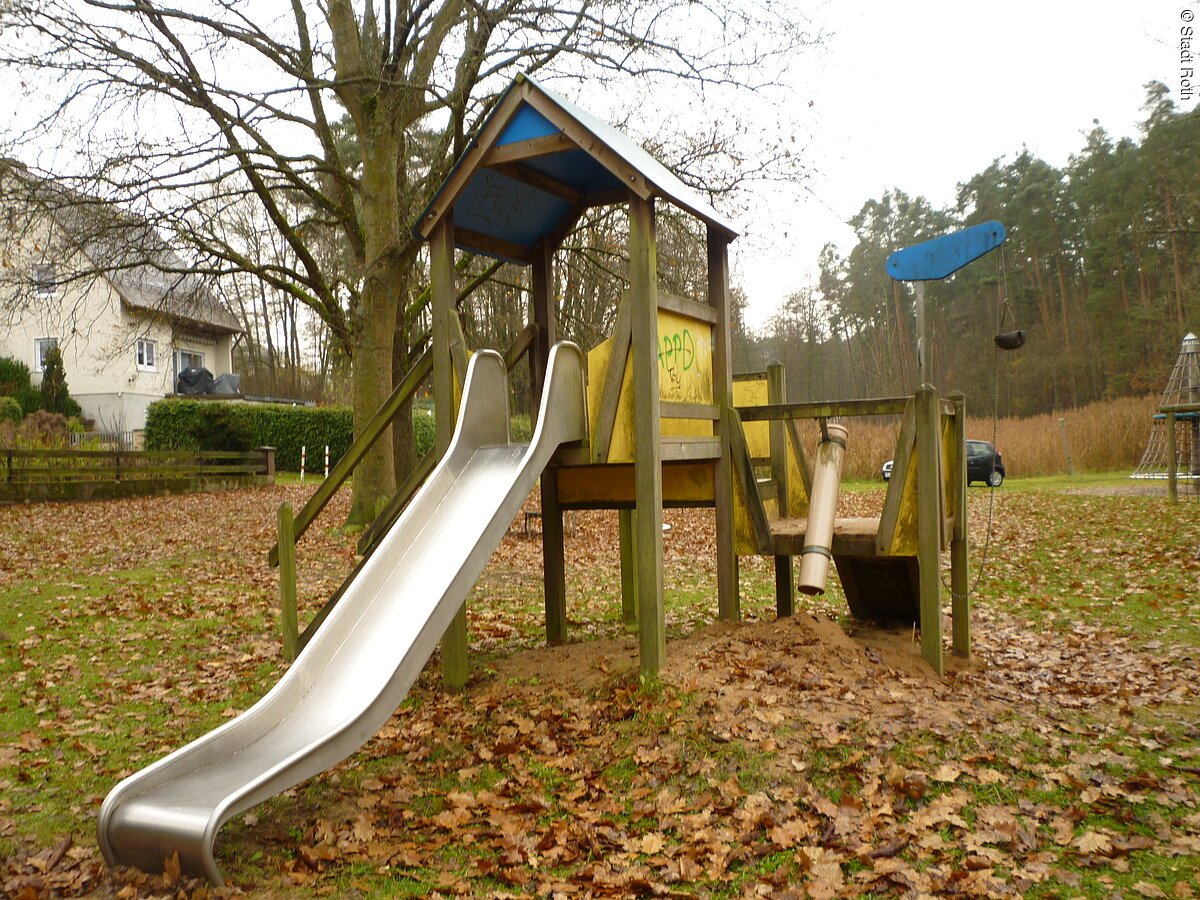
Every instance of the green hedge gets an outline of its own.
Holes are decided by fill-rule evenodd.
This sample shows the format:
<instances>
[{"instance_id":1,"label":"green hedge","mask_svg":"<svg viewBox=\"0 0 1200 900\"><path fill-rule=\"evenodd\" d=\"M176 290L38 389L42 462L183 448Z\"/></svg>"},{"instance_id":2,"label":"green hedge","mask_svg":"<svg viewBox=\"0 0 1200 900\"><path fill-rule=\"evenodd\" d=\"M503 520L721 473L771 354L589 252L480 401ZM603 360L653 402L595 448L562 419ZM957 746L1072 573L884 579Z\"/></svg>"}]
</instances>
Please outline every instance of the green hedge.
<instances>
[{"instance_id":1,"label":"green hedge","mask_svg":"<svg viewBox=\"0 0 1200 900\"><path fill-rule=\"evenodd\" d=\"M324 446L329 445L331 467L348 450L353 438L353 417L350 407L317 408L276 404L253 404L168 398L149 405L144 439L148 450L199 449L242 449L243 437L250 447L271 446L276 447L276 466L280 470L299 471L302 445L308 448L308 471L318 471L323 464Z\"/></svg>"},{"instance_id":2,"label":"green hedge","mask_svg":"<svg viewBox=\"0 0 1200 900\"><path fill-rule=\"evenodd\" d=\"M253 404L168 398L149 405L145 430L146 450L240 450L263 446L275 446L277 468L284 471L299 471L301 446L308 447L307 470L316 473L322 469L324 446L329 445L331 467L345 454L353 441L353 416L350 407L303 407L280 404ZM415 450L419 459L434 446L436 435L435 418L427 406L415 405L412 412ZM517 415L512 418L511 431L513 441L529 441L530 423L528 415Z\"/></svg>"}]
</instances>

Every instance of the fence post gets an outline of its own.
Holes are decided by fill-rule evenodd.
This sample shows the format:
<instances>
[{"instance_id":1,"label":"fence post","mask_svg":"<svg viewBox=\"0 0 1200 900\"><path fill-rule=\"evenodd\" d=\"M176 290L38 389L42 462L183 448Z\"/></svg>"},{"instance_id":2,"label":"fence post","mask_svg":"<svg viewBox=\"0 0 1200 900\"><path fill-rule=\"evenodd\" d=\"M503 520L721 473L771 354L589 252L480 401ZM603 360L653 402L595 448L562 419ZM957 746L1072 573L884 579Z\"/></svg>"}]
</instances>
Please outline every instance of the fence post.
<instances>
[{"instance_id":1,"label":"fence post","mask_svg":"<svg viewBox=\"0 0 1200 900\"><path fill-rule=\"evenodd\" d=\"M114 480L118 482L121 480L121 451L119 450L114 451L115 463L115 475Z\"/></svg>"},{"instance_id":2,"label":"fence post","mask_svg":"<svg viewBox=\"0 0 1200 900\"><path fill-rule=\"evenodd\" d=\"M289 661L294 660L297 653L298 635L297 595L295 553L295 536L293 512L289 503L282 503L278 510L279 577L281 608L281 627L284 657Z\"/></svg>"},{"instance_id":3,"label":"fence post","mask_svg":"<svg viewBox=\"0 0 1200 900\"><path fill-rule=\"evenodd\" d=\"M1065 417L1059 417L1059 421L1062 444L1069 476L1073 477L1074 472L1069 440L1066 426Z\"/></svg>"},{"instance_id":4,"label":"fence post","mask_svg":"<svg viewBox=\"0 0 1200 900\"><path fill-rule=\"evenodd\" d=\"M7 482L11 484L13 481L13 452L11 449L6 452L6 467L7 471L6 478Z\"/></svg>"},{"instance_id":5,"label":"fence post","mask_svg":"<svg viewBox=\"0 0 1200 900\"><path fill-rule=\"evenodd\" d=\"M276 448L273 446L262 446L256 449L263 455L263 474L269 481L272 485L275 481L276 467Z\"/></svg>"}]
</instances>

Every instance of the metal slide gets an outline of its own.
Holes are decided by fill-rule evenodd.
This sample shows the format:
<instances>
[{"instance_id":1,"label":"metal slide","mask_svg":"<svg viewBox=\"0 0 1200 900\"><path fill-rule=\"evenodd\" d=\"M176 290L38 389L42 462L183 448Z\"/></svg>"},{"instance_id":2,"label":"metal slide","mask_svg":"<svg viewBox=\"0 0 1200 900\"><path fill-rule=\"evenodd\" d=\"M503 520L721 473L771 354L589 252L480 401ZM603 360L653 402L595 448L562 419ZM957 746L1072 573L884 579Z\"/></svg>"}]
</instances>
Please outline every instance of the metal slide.
<instances>
[{"instance_id":1,"label":"metal slide","mask_svg":"<svg viewBox=\"0 0 1200 900\"><path fill-rule=\"evenodd\" d=\"M401 703L558 445L587 437L583 355L576 345L564 342L552 347L536 428L529 445L509 443L508 385L503 359L493 351L479 351L471 360L456 430L447 454L349 586L337 606L279 682L249 710L119 783L104 800L98 820L98 840L106 861L156 872L177 851L184 871L223 883L213 855L217 831L233 816L330 767L352 754L378 731Z\"/></svg>"}]
</instances>

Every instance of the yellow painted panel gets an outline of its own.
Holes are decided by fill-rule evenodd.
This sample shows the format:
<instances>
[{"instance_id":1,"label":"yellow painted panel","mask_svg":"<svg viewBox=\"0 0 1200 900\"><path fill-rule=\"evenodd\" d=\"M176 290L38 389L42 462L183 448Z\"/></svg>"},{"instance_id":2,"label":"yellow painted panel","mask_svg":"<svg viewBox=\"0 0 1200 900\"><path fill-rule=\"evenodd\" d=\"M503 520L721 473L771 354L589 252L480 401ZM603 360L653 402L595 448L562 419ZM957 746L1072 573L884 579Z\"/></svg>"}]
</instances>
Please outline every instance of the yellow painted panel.
<instances>
[{"instance_id":1,"label":"yellow painted panel","mask_svg":"<svg viewBox=\"0 0 1200 900\"><path fill-rule=\"evenodd\" d=\"M634 469L631 464L562 467L558 469L560 502L567 504L593 505L614 504L632 504L635 498ZM678 503L711 503L713 499L713 464L705 462L683 464L673 463L663 467L663 502L667 505Z\"/></svg>"},{"instance_id":2,"label":"yellow painted panel","mask_svg":"<svg viewBox=\"0 0 1200 900\"><path fill-rule=\"evenodd\" d=\"M662 401L707 404L713 403L712 372L712 328L709 323L663 310L658 311L658 331L659 394ZM634 458L632 368L627 359L621 386L612 438L607 459L609 463L631 462ZM612 352L612 338L594 347L588 354L588 401L590 421L596 423ZM713 432L713 423L709 420L662 419L659 427L663 436L710 436Z\"/></svg>"},{"instance_id":3,"label":"yellow painted panel","mask_svg":"<svg viewBox=\"0 0 1200 900\"><path fill-rule=\"evenodd\" d=\"M802 474L790 441L785 437L787 450L789 511L789 517L807 517L809 506L809 498L805 489ZM735 550L740 555L752 555L758 553L753 536L744 494L738 484L734 497ZM733 384L733 405L739 407L762 406L768 403L768 388L766 378L750 380L736 380ZM770 456L770 428L767 422L742 423L748 449L753 458L766 458ZM763 506L769 521L779 518L776 500L766 500Z\"/></svg>"},{"instance_id":4,"label":"yellow painted panel","mask_svg":"<svg viewBox=\"0 0 1200 900\"><path fill-rule=\"evenodd\" d=\"M903 482L900 486L901 498L896 526L891 546L885 555L902 556L916 556L918 547L917 516L918 505L917 500L917 472L919 464L919 449L914 445L904 475ZM890 485L889 490L896 489Z\"/></svg>"},{"instance_id":5,"label":"yellow painted panel","mask_svg":"<svg viewBox=\"0 0 1200 900\"><path fill-rule=\"evenodd\" d=\"M735 407L764 406L768 401L768 391L767 382L764 378L757 380L737 380L733 381L732 402ZM768 457L770 452L769 427L766 422L752 422L743 424L748 447L752 457L759 458Z\"/></svg>"}]
</instances>

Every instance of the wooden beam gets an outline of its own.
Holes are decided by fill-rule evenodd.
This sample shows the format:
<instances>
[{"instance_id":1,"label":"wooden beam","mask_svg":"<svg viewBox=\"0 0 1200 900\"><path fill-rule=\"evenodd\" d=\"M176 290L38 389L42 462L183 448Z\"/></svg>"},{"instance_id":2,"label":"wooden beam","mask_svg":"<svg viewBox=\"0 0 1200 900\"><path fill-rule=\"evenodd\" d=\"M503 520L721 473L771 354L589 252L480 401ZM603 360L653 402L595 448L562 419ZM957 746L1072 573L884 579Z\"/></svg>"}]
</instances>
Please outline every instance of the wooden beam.
<instances>
[{"instance_id":1,"label":"wooden beam","mask_svg":"<svg viewBox=\"0 0 1200 900\"><path fill-rule=\"evenodd\" d=\"M786 519L789 515L787 440L785 422L781 420L774 420L769 423L769 442L772 479L776 488L777 516ZM774 558L775 590L777 616L784 617L792 615L794 611L794 585L791 555L777 554ZM767 370L768 404L786 404L786 374L782 364L772 363Z\"/></svg>"},{"instance_id":2,"label":"wooden beam","mask_svg":"<svg viewBox=\"0 0 1200 900\"><path fill-rule=\"evenodd\" d=\"M564 539L562 510L559 501L557 468L552 464L544 469L539 480L542 521L542 545L546 642L553 645L565 642L567 634ZM551 346L556 342L557 320L554 298L553 245L542 239L537 246L531 274L532 319L537 328L530 357L535 390L532 407L539 410Z\"/></svg>"},{"instance_id":3,"label":"wooden beam","mask_svg":"<svg viewBox=\"0 0 1200 900\"><path fill-rule=\"evenodd\" d=\"M768 555L771 551L771 542L770 529L764 508L739 415L737 409L729 409L728 414L729 425L728 429L731 465L741 487L746 503L757 552Z\"/></svg>"},{"instance_id":4,"label":"wooden beam","mask_svg":"<svg viewBox=\"0 0 1200 900\"><path fill-rule=\"evenodd\" d=\"M468 363L467 344L460 313L456 309L451 311L449 319L449 330L450 338L449 348L453 369L460 394L465 385L466 374ZM457 408L459 397L455 397L455 404Z\"/></svg>"},{"instance_id":5,"label":"wooden beam","mask_svg":"<svg viewBox=\"0 0 1200 900\"><path fill-rule=\"evenodd\" d=\"M512 114L534 89L526 80L519 80L504 96L501 102L488 118L483 128L467 148L459 164L455 166L435 198L433 203L416 226L421 238L430 239L434 229L443 219L451 219L453 205L507 126Z\"/></svg>"},{"instance_id":6,"label":"wooden beam","mask_svg":"<svg viewBox=\"0 0 1200 900\"><path fill-rule=\"evenodd\" d=\"M522 357L531 350L538 332L537 324L530 322L503 353L506 371L511 374Z\"/></svg>"},{"instance_id":7,"label":"wooden beam","mask_svg":"<svg viewBox=\"0 0 1200 900\"><path fill-rule=\"evenodd\" d=\"M803 445L797 426L797 422L793 419L784 421L787 436L801 474L806 496L811 497L812 489L812 467L806 449Z\"/></svg>"},{"instance_id":8,"label":"wooden beam","mask_svg":"<svg viewBox=\"0 0 1200 900\"><path fill-rule=\"evenodd\" d=\"M914 401L910 400L904 411L894 451L892 472L885 497L877 539L879 555L891 555L894 549L897 530L900 526L900 515L904 497L905 479L909 477L909 470L916 440L916 417Z\"/></svg>"},{"instance_id":9,"label":"wooden beam","mask_svg":"<svg viewBox=\"0 0 1200 900\"><path fill-rule=\"evenodd\" d=\"M922 656L940 677L943 673L939 554L941 539L941 491L939 415L936 389L924 383L915 396L917 443L917 502L918 560L920 575L919 601Z\"/></svg>"},{"instance_id":10,"label":"wooden beam","mask_svg":"<svg viewBox=\"0 0 1200 900\"><path fill-rule=\"evenodd\" d=\"M280 624L284 659L292 662L296 657L298 650L298 625L294 519L290 504L284 503L279 506L277 518L279 558L279 580L281 605Z\"/></svg>"},{"instance_id":11,"label":"wooden beam","mask_svg":"<svg viewBox=\"0 0 1200 900\"><path fill-rule=\"evenodd\" d=\"M534 188L543 193L560 198L576 207L585 207L587 198L585 193L543 173L517 163L507 163L491 166L494 170L507 177Z\"/></svg>"},{"instance_id":12,"label":"wooden beam","mask_svg":"<svg viewBox=\"0 0 1200 900\"><path fill-rule=\"evenodd\" d=\"M667 436L660 439L660 460L670 462L685 461L718 460L721 455L721 443L719 437L713 436Z\"/></svg>"},{"instance_id":13,"label":"wooden beam","mask_svg":"<svg viewBox=\"0 0 1200 900\"><path fill-rule=\"evenodd\" d=\"M720 313L711 306L693 301L670 293L660 292L658 296L658 304L661 309L711 324L718 324Z\"/></svg>"},{"instance_id":14,"label":"wooden beam","mask_svg":"<svg viewBox=\"0 0 1200 900\"><path fill-rule=\"evenodd\" d=\"M786 403L737 408L744 422L791 418L830 418L839 416L894 415L901 414L910 398L900 397L896 398L871 398L823 402Z\"/></svg>"},{"instance_id":15,"label":"wooden beam","mask_svg":"<svg viewBox=\"0 0 1200 900\"><path fill-rule=\"evenodd\" d=\"M968 659L971 654L971 605L968 574L969 536L968 524L966 459L965 446L966 406L965 395L955 391L950 397L955 407L953 434L953 454L946 462L952 471L954 524L951 542L952 645L953 655Z\"/></svg>"},{"instance_id":16,"label":"wooden beam","mask_svg":"<svg viewBox=\"0 0 1200 900\"><path fill-rule=\"evenodd\" d=\"M728 239L722 231L709 224L706 237L707 279L707 300L715 318L712 331L712 358L713 400L720 416L714 423L714 434L718 439L719 456L714 467L714 507L717 565L718 618L724 621L737 621L741 616L733 518L734 494L728 419L725 412L732 407L732 358L729 285Z\"/></svg>"},{"instance_id":17,"label":"wooden beam","mask_svg":"<svg viewBox=\"0 0 1200 900\"><path fill-rule=\"evenodd\" d=\"M631 300L628 292L620 298L614 330L611 353L595 421L592 425L592 462L607 463L615 424L621 387L628 359L631 337Z\"/></svg>"},{"instance_id":18,"label":"wooden beam","mask_svg":"<svg viewBox=\"0 0 1200 900\"><path fill-rule=\"evenodd\" d=\"M637 568L634 518L636 514L633 509L623 508L618 511L620 551L620 566L622 609L622 622L627 626L635 625L637 621Z\"/></svg>"},{"instance_id":19,"label":"wooden beam","mask_svg":"<svg viewBox=\"0 0 1200 900\"><path fill-rule=\"evenodd\" d=\"M536 91L530 91L526 99L529 104L560 130L574 145L583 150L616 176L630 193L644 202L652 202L653 189L643 174L586 128L579 123L555 103Z\"/></svg>"},{"instance_id":20,"label":"wooden beam","mask_svg":"<svg viewBox=\"0 0 1200 900\"><path fill-rule=\"evenodd\" d=\"M665 661L665 617L663 601L662 516L662 493L657 306L657 269L654 203L630 192L629 221L631 356L633 372L636 510L635 541L638 566L639 650L641 674L648 677L657 675Z\"/></svg>"},{"instance_id":21,"label":"wooden beam","mask_svg":"<svg viewBox=\"0 0 1200 900\"><path fill-rule=\"evenodd\" d=\"M524 264L530 264L533 260L533 251L525 246L467 229L459 228L455 230L456 242L467 249L489 255L498 256Z\"/></svg>"},{"instance_id":22,"label":"wooden beam","mask_svg":"<svg viewBox=\"0 0 1200 900\"><path fill-rule=\"evenodd\" d=\"M681 419L719 421L721 414L720 408L714 404L674 402L668 401L661 401L660 406L662 417L666 419Z\"/></svg>"},{"instance_id":23,"label":"wooden beam","mask_svg":"<svg viewBox=\"0 0 1200 900\"><path fill-rule=\"evenodd\" d=\"M454 401L454 379L451 347L452 329L451 319L456 316L455 305L456 294L454 260L455 235L452 220L448 217L439 221L430 238L432 341L435 418L435 448L439 458L444 458L452 440L457 412ZM456 613L441 642L444 685L451 690L458 690L465 686L468 673L465 603Z\"/></svg>"},{"instance_id":24,"label":"wooden beam","mask_svg":"<svg viewBox=\"0 0 1200 900\"><path fill-rule=\"evenodd\" d=\"M423 352L388 398L355 439L351 446L305 503L294 519L296 541L301 537L338 490L350 476L358 463L383 433L404 403L430 375L433 369L433 355L428 349ZM277 545L268 552L268 563L272 566L277 565L279 549Z\"/></svg>"},{"instance_id":25,"label":"wooden beam","mask_svg":"<svg viewBox=\"0 0 1200 900\"><path fill-rule=\"evenodd\" d=\"M571 150L578 149L575 143L566 135L560 132L555 134L494 146L483 156L482 166L497 169L504 165Z\"/></svg>"}]
</instances>

